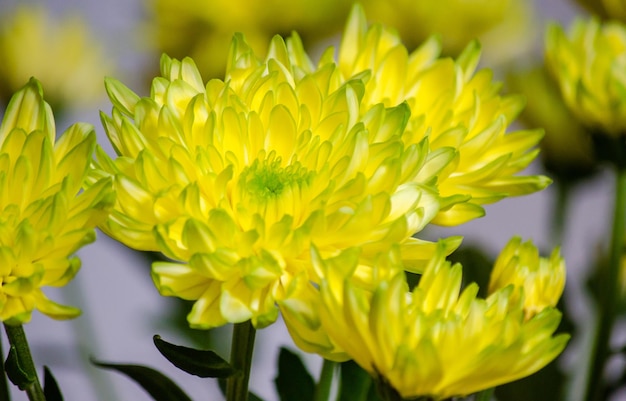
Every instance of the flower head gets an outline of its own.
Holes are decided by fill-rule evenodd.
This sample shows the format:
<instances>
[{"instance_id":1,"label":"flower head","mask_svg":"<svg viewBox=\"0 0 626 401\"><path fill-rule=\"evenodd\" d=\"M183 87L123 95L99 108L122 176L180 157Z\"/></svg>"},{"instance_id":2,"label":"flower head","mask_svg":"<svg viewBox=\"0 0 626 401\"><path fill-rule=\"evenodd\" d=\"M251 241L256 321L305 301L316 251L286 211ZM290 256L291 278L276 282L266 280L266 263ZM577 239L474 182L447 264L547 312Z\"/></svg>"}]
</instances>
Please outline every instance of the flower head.
<instances>
[{"instance_id":1,"label":"flower head","mask_svg":"<svg viewBox=\"0 0 626 401\"><path fill-rule=\"evenodd\" d=\"M531 317L548 307L555 307L562 294L565 284L565 264L557 249L555 249L549 259L541 258L535 246L530 241L524 242L518 237L513 237L505 247L499 256L492 271L489 286L489 293L494 292L511 284L523 291L523 306L527 317Z\"/></svg>"},{"instance_id":2,"label":"flower head","mask_svg":"<svg viewBox=\"0 0 626 401\"><path fill-rule=\"evenodd\" d=\"M104 127L119 156L115 161L99 151L96 176L113 176L118 201L103 230L135 249L162 251L172 262L155 263L152 276L161 293L196 301L188 319L192 326L206 328L250 319L257 328L270 324L277 318L276 300L284 299L291 281L298 276L317 283L320 278L310 262L310 247L314 244L325 255L333 255L350 246L362 247L364 261L398 242L412 267L420 270L433 245L410 237L432 219L440 207L431 171L436 171L426 140L406 147L401 139L410 113L405 104L387 109L381 105L362 110L363 83L357 79L335 85L332 77L337 76L334 66L308 73L293 66L285 42L275 36L266 60L258 60L240 35L234 38L226 81L212 80L204 85L192 59L174 60L164 55L161 65L162 77L154 79L150 97L141 98L117 81L109 79L105 85L114 106L111 116L102 115ZM362 270L360 280L368 281L369 270ZM448 243L450 251L459 243L455 238Z\"/></svg>"},{"instance_id":3,"label":"flower head","mask_svg":"<svg viewBox=\"0 0 626 401\"><path fill-rule=\"evenodd\" d=\"M51 109L44 101L40 84L32 78L29 83L12 97L0 127L0 320L9 323L23 323L28 321L34 309L54 318L71 318L80 313L78 309L57 304L46 297L41 288L45 286L63 286L75 275L80 266L79 258L70 256L81 247L95 239L94 227L105 219L112 202L111 180L97 180L88 190L80 191L88 170L95 141L95 134L92 127L86 124L74 124L56 140L54 122Z\"/></svg>"},{"instance_id":4,"label":"flower head","mask_svg":"<svg viewBox=\"0 0 626 401\"><path fill-rule=\"evenodd\" d=\"M355 7L348 21L338 53L338 65L344 82L360 76L365 82L363 99L364 109L380 103L389 108L405 102L412 111L403 138L406 144L414 144L428 138L430 148L435 151L447 148L453 148L457 153L453 162L440 165L441 171L437 172L437 184L441 196L445 198L442 209L433 222L445 225L456 225L483 215L484 211L482 205L494 202L508 196L517 196L531 193L544 188L551 182L546 176L516 176L536 157L538 150L534 148L544 134L540 130L507 132L507 128L523 108L524 102L519 96L499 96L500 85L492 81L492 73L488 70L475 71L481 53L477 42L472 42L456 60L440 57L441 46L437 38L431 38L410 54L395 32L380 25L367 26L365 16L359 7ZM318 70L334 63L332 48L322 56ZM312 68L310 63L302 62L303 68Z\"/></svg>"},{"instance_id":5,"label":"flower head","mask_svg":"<svg viewBox=\"0 0 626 401\"><path fill-rule=\"evenodd\" d=\"M565 334L553 335L560 321L561 314L553 307L545 307L529 319L524 316L524 296L516 296L514 286L499 287L486 299L477 298L478 287L473 283L461 291L462 271L460 265L451 266L441 249L433 258L416 288L409 293L402 269L396 270L397 274L390 274L388 267L374 291L359 288L348 278L357 263L357 258L340 255L341 261L331 261L315 258L318 267L327 274L320 287L322 301L319 307L322 329L326 332L330 341L381 382L389 383L403 398L427 396L438 400L472 393L522 378L535 372L555 358L564 348L569 337Z\"/></svg>"},{"instance_id":6,"label":"flower head","mask_svg":"<svg viewBox=\"0 0 626 401\"><path fill-rule=\"evenodd\" d=\"M557 25L550 25L546 38L546 61L557 81L566 104L587 128L613 137L623 135L626 131L626 58L626 27L616 22L602 23L596 19L574 21L568 35Z\"/></svg>"},{"instance_id":7,"label":"flower head","mask_svg":"<svg viewBox=\"0 0 626 401\"><path fill-rule=\"evenodd\" d=\"M8 100L11 94L18 89L32 76L37 76L46 89L48 100L56 107L60 107L98 99L101 95L101 79L108 71L110 64L105 58L100 47L90 34L84 22L77 18L67 18L57 21L49 15L44 7L22 6L0 17L0 99Z\"/></svg>"}]
</instances>

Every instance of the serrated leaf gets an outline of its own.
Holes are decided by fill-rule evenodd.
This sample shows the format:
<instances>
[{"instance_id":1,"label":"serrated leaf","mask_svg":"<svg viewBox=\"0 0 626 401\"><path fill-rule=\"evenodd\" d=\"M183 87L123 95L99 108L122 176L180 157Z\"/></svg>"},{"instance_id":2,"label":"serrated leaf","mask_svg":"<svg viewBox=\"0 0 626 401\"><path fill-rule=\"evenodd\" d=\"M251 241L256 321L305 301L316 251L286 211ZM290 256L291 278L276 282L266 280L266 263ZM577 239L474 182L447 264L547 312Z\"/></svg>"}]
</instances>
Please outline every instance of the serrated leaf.
<instances>
[{"instance_id":1,"label":"serrated leaf","mask_svg":"<svg viewBox=\"0 0 626 401\"><path fill-rule=\"evenodd\" d=\"M35 382L36 378L24 371L21 366L19 360L18 354L14 345L10 347L9 353L5 362L5 370L9 380L21 390L24 390L28 387Z\"/></svg>"},{"instance_id":2,"label":"serrated leaf","mask_svg":"<svg viewBox=\"0 0 626 401\"><path fill-rule=\"evenodd\" d=\"M214 378L227 378L239 372L229 364L229 363L214 352L209 350L199 350L187 347L175 345L162 340L160 336L156 335L152 338L155 345L161 354L176 367L190 374L205 378L209 377Z\"/></svg>"},{"instance_id":3,"label":"serrated leaf","mask_svg":"<svg viewBox=\"0 0 626 401\"><path fill-rule=\"evenodd\" d=\"M139 365L119 364L115 364L102 362L91 359L92 364L102 368L114 370L126 375L132 379L151 395L155 401L192 401L184 391L169 378L157 370L144 366Z\"/></svg>"},{"instance_id":4,"label":"serrated leaf","mask_svg":"<svg viewBox=\"0 0 626 401\"><path fill-rule=\"evenodd\" d=\"M62 401L64 400L59 387L55 379L50 370L47 366L44 366L44 386L43 390L46 401Z\"/></svg>"},{"instance_id":5,"label":"serrated leaf","mask_svg":"<svg viewBox=\"0 0 626 401\"><path fill-rule=\"evenodd\" d=\"M299 356L285 348L281 348L279 355L278 366L278 375L275 379L275 385L281 401L313 401L315 392L315 382L303 363Z\"/></svg>"},{"instance_id":6,"label":"serrated leaf","mask_svg":"<svg viewBox=\"0 0 626 401\"><path fill-rule=\"evenodd\" d=\"M370 374L363 369L353 361L348 361L340 364L340 370L339 401L364 401L368 400L368 394L373 383Z\"/></svg>"}]
</instances>

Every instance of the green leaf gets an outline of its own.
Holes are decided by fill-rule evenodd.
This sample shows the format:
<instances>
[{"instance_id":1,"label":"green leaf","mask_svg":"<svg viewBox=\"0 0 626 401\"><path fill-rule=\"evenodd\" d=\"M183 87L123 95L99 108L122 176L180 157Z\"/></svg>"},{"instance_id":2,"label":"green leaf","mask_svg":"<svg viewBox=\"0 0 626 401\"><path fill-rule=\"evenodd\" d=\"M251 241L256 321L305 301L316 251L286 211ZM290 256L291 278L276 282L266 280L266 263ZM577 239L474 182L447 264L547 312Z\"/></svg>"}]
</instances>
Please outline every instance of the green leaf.
<instances>
[{"instance_id":1,"label":"green leaf","mask_svg":"<svg viewBox=\"0 0 626 401\"><path fill-rule=\"evenodd\" d=\"M114 370L126 375L135 381L145 390L150 394L155 401L191 401L191 399L170 379L162 373L151 368L139 365L114 364L101 362L92 359L91 362L95 365L102 368Z\"/></svg>"},{"instance_id":2,"label":"green leaf","mask_svg":"<svg viewBox=\"0 0 626 401\"><path fill-rule=\"evenodd\" d=\"M339 401L364 401L368 400L368 394L373 382L369 373L363 369L353 361L348 361L341 364L340 373Z\"/></svg>"},{"instance_id":3,"label":"green leaf","mask_svg":"<svg viewBox=\"0 0 626 401\"><path fill-rule=\"evenodd\" d=\"M214 378L227 378L239 372L226 361L214 352L207 350L199 350L182 346L175 345L162 340L160 336L156 335L153 338L154 343L160 353L174 365L180 369L190 374L205 378L209 377Z\"/></svg>"},{"instance_id":4,"label":"green leaf","mask_svg":"<svg viewBox=\"0 0 626 401\"><path fill-rule=\"evenodd\" d=\"M275 379L275 384L281 401L313 401L315 390L315 383L299 356L285 348L281 348L278 363L278 375Z\"/></svg>"},{"instance_id":5,"label":"green leaf","mask_svg":"<svg viewBox=\"0 0 626 401\"><path fill-rule=\"evenodd\" d=\"M46 401L62 401L64 400L59 387L49 368L46 366L44 366L44 386L43 390Z\"/></svg>"},{"instance_id":6,"label":"green leaf","mask_svg":"<svg viewBox=\"0 0 626 401\"><path fill-rule=\"evenodd\" d=\"M19 360L18 354L15 346L11 345L9 353L6 361L5 362L5 370L8 377L13 384L17 386L20 390L24 390L30 386L37 379L22 369Z\"/></svg>"}]
</instances>

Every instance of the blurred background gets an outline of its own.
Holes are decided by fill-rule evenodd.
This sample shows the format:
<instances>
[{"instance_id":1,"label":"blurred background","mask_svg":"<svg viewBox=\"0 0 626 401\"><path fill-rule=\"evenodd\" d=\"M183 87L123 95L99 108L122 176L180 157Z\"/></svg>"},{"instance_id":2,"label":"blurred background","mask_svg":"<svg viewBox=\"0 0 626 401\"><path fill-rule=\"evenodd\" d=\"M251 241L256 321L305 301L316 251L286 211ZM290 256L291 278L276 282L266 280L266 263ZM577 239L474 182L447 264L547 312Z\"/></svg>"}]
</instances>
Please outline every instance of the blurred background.
<instances>
[{"instance_id":1,"label":"blurred background","mask_svg":"<svg viewBox=\"0 0 626 401\"><path fill-rule=\"evenodd\" d=\"M148 95L150 81L158 72L160 53L165 52L174 57L193 56L206 79L222 76L227 49L234 31L243 31L251 45L262 55L271 35L299 31L310 54L314 56L330 44L337 44L352 2L345 0L264 1L92 0L0 0L0 110L4 110L9 96L33 75L42 81L46 98L54 107L58 134L76 120L94 124L101 146L112 152L99 121L99 111L111 112L103 86L103 76L114 76L139 94ZM154 333L173 343L211 347L228 358L229 327L207 333L188 330L184 319L189 307L177 300L161 297L152 284L149 273L152 255L133 252L98 232L98 241L79 251L84 266L74 281L59 291L46 291L53 299L82 307L83 315L74 321L58 322L36 313L26 328L37 366L50 366L67 400L149 400L149 396L138 386L121 375L92 367L88 358L120 363L135 363L155 367L173 378L194 399L202 399L209 386L219 399L216 384L180 372L161 357L151 341ZM585 357L578 350L588 342L593 319L588 292L589 269L606 242L611 205L612 176L589 161L584 148L571 139L561 142L545 142L544 158L536 160L528 173L545 173L560 181L545 191L530 196L508 199L487 207L487 216L457 228L430 228L419 237L431 239L453 235L465 235L464 249L478 249L492 259L514 234L531 239L547 254L552 247L561 243L568 269L567 308L577 331L559 365L568 372L584 369ZM433 32L440 34L447 54L456 55L473 37L479 37L483 46L482 67L492 68L507 90L523 91L530 100L545 99L544 89L549 84L534 80L542 60L544 30L548 20L567 24L584 10L568 0L508 1L504 0L442 1L363 1L368 18L395 26L411 49ZM251 389L267 401L279 400L273 386L278 348L282 345L295 349L280 322L257 332ZM520 120L541 128L541 107ZM312 372L318 372L322 361L313 355L305 358ZM562 126L552 129L556 134L567 124L567 132L577 130L566 116ZM551 228L558 217L566 221L562 233ZM570 193L568 205L558 202L560 193ZM575 400L578 392L574 379L569 399ZM15 387L14 400L27 399ZM613 360L616 371L623 368L623 360ZM612 400L626 399L617 391Z\"/></svg>"}]
</instances>

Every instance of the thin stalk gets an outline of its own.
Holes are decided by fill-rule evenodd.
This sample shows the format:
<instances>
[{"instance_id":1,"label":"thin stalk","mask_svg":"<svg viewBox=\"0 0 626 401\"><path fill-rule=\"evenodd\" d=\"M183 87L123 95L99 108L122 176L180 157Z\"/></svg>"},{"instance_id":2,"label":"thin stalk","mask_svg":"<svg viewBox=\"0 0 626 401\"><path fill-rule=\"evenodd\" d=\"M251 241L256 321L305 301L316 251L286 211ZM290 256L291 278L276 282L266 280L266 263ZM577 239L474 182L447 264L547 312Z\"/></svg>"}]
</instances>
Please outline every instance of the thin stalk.
<instances>
[{"instance_id":1,"label":"thin stalk","mask_svg":"<svg viewBox=\"0 0 626 401\"><path fill-rule=\"evenodd\" d=\"M553 216L552 225L550 228L551 236L551 246L560 246L563 241L563 234L565 229L567 210L569 206L569 195L572 188L572 184L565 180L555 180L554 185L557 192L555 197L555 201L552 213L550 214Z\"/></svg>"},{"instance_id":2,"label":"thin stalk","mask_svg":"<svg viewBox=\"0 0 626 401\"><path fill-rule=\"evenodd\" d=\"M600 401L602 397L603 372L609 355L610 339L615 319L619 289L619 276L626 224L626 168L616 168L615 199L610 254L608 269L602 269L601 274L600 285L602 297L598 309L599 319L588 377L587 393L584 399L588 401Z\"/></svg>"},{"instance_id":3,"label":"thin stalk","mask_svg":"<svg viewBox=\"0 0 626 401\"><path fill-rule=\"evenodd\" d=\"M490 388L477 393L477 394L475 398L475 401L490 401L494 392L495 388Z\"/></svg>"},{"instance_id":4,"label":"thin stalk","mask_svg":"<svg viewBox=\"0 0 626 401\"><path fill-rule=\"evenodd\" d=\"M324 359L320 376L320 378L317 384L314 396L314 401L329 401L331 387L337 363Z\"/></svg>"},{"instance_id":5,"label":"thin stalk","mask_svg":"<svg viewBox=\"0 0 626 401\"><path fill-rule=\"evenodd\" d=\"M15 348L15 350L20 369L33 380L21 389L26 392L29 400L32 401L45 401L45 398L30 351L24 330L22 325L18 325L14 326L5 324L4 326L10 345Z\"/></svg>"},{"instance_id":6,"label":"thin stalk","mask_svg":"<svg viewBox=\"0 0 626 401\"><path fill-rule=\"evenodd\" d=\"M0 401L10 401L11 399L7 380L7 376L5 371L4 364L0 362ZM4 355L2 348L2 343L0 340L0 355Z\"/></svg>"},{"instance_id":7,"label":"thin stalk","mask_svg":"<svg viewBox=\"0 0 626 401\"><path fill-rule=\"evenodd\" d=\"M248 388L252 359L256 331L249 320L247 322L235 324L233 330L231 350L231 365L241 372L227 379L226 397L227 401L247 401L248 397Z\"/></svg>"}]
</instances>

